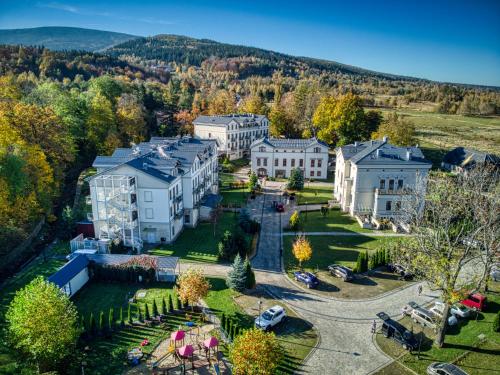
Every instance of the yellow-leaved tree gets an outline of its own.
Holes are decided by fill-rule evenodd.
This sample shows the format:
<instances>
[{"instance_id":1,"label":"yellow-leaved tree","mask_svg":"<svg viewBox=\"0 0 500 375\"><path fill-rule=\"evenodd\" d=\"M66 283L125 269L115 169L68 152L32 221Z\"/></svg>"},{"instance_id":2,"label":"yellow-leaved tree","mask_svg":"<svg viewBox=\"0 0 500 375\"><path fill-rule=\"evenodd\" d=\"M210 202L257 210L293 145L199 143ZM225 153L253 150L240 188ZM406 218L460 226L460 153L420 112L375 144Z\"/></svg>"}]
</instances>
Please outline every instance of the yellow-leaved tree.
<instances>
[{"instance_id":1,"label":"yellow-leaved tree","mask_svg":"<svg viewBox=\"0 0 500 375\"><path fill-rule=\"evenodd\" d=\"M188 270L180 274L177 281L178 289L178 293L180 298L183 303L187 303L193 307L194 305L198 303L200 299L206 296L210 287L210 283L208 281L203 275L202 269L193 268L189 268Z\"/></svg>"},{"instance_id":2,"label":"yellow-leaved tree","mask_svg":"<svg viewBox=\"0 0 500 375\"><path fill-rule=\"evenodd\" d=\"M296 240L293 245L292 252L293 250L293 254L298 261L299 263L299 267L302 268L302 263L310 259L312 255L312 248L309 241L303 236L299 236Z\"/></svg>"},{"instance_id":3,"label":"yellow-leaved tree","mask_svg":"<svg viewBox=\"0 0 500 375\"><path fill-rule=\"evenodd\" d=\"M235 338L230 350L230 358L233 365L233 372L237 375L270 375L275 373L280 362L283 356L283 351L273 331L268 333L256 328L246 330L240 335Z\"/></svg>"}]
</instances>

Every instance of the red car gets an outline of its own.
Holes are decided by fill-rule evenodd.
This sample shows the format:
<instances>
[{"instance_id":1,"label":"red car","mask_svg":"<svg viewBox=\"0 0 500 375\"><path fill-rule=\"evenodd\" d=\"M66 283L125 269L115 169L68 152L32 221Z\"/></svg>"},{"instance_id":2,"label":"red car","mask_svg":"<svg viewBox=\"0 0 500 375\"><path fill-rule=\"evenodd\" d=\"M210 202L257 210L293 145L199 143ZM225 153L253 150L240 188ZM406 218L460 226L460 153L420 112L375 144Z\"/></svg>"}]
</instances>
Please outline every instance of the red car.
<instances>
[{"instance_id":1,"label":"red car","mask_svg":"<svg viewBox=\"0 0 500 375\"><path fill-rule=\"evenodd\" d=\"M468 307L478 309L476 310L482 311L486 307L486 303L487 299L486 297L478 293L475 293L470 295L465 299L459 302Z\"/></svg>"}]
</instances>

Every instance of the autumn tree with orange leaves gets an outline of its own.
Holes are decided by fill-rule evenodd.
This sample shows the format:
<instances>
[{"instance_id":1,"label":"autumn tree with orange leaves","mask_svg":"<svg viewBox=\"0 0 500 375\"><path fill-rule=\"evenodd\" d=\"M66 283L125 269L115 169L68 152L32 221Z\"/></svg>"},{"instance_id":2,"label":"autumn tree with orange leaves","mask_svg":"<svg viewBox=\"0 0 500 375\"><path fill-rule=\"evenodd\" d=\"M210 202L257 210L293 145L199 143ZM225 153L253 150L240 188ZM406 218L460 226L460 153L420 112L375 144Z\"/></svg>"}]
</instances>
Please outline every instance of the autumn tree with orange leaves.
<instances>
[{"instance_id":1,"label":"autumn tree with orange leaves","mask_svg":"<svg viewBox=\"0 0 500 375\"><path fill-rule=\"evenodd\" d=\"M246 330L240 335L235 338L230 350L230 359L233 364L233 372L237 375L266 375L274 374L283 356L283 351L274 333L272 332L265 332L259 329L254 328Z\"/></svg>"},{"instance_id":2,"label":"autumn tree with orange leaves","mask_svg":"<svg viewBox=\"0 0 500 375\"><path fill-rule=\"evenodd\" d=\"M206 296L211 285L210 284L203 275L202 269L189 268L186 272L180 274L177 281L178 286L177 291L182 302L187 303L193 307L194 305L198 303L200 299Z\"/></svg>"},{"instance_id":3,"label":"autumn tree with orange leaves","mask_svg":"<svg viewBox=\"0 0 500 375\"><path fill-rule=\"evenodd\" d=\"M312 255L312 248L309 241L303 236L297 238L293 245L293 246L292 250L293 254L298 261L299 263L299 267L302 268L302 263L310 259Z\"/></svg>"}]
</instances>

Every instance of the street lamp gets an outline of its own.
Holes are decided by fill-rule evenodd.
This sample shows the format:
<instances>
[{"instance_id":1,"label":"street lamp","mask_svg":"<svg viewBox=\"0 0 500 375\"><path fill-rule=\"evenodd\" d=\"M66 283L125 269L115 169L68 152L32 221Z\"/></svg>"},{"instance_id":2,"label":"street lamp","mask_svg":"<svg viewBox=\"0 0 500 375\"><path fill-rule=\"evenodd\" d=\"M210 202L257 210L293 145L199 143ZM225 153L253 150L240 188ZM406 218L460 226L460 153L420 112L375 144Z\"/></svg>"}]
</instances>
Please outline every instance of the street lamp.
<instances>
[{"instance_id":1,"label":"street lamp","mask_svg":"<svg viewBox=\"0 0 500 375\"><path fill-rule=\"evenodd\" d=\"M259 299L258 303L259 309L259 313L258 317L260 318L262 305L262 301Z\"/></svg>"}]
</instances>

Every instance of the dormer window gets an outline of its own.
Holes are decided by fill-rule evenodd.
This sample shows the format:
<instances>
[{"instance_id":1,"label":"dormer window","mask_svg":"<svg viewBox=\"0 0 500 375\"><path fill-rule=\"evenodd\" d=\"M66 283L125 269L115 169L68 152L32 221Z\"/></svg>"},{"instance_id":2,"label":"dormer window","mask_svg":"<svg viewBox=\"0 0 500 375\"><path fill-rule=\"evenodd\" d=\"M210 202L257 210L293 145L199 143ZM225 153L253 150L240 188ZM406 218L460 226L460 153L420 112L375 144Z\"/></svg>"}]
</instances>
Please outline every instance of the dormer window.
<instances>
[{"instance_id":1,"label":"dormer window","mask_svg":"<svg viewBox=\"0 0 500 375\"><path fill-rule=\"evenodd\" d=\"M315 147L314 149L314 153L320 153L321 152L321 148L319 147Z\"/></svg>"},{"instance_id":2,"label":"dormer window","mask_svg":"<svg viewBox=\"0 0 500 375\"><path fill-rule=\"evenodd\" d=\"M266 148L262 146L260 147L259 148L259 152L265 152L266 150Z\"/></svg>"}]
</instances>

